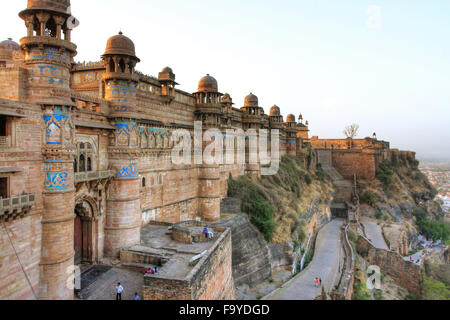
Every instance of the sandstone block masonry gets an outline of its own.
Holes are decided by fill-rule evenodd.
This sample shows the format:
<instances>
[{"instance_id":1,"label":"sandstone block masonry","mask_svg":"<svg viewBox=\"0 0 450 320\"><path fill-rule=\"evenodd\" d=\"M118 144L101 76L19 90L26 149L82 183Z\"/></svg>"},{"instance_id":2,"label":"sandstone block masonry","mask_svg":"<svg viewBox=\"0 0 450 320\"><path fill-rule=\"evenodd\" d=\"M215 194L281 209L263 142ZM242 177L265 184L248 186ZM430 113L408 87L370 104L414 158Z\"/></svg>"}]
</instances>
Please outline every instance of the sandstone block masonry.
<instances>
[{"instance_id":1,"label":"sandstone block masonry","mask_svg":"<svg viewBox=\"0 0 450 320\"><path fill-rule=\"evenodd\" d=\"M220 237L189 273L186 277L182 278L154 275L146 275L144 279L144 285L142 290L143 300L230 300L234 299L235 291L232 274L232 270L231 253L232 249L231 236L231 230L226 228Z\"/></svg>"},{"instance_id":2,"label":"sandstone block masonry","mask_svg":"<svg viewBox=\"0 0 450 320\"><path fill-rule=\"evenodd\" d=\"M420 293L421 281L421 277L420 266L408 261L405 261L397 252L380 249L375 248L365 237L360 236L357 242L357 251L371 264L379 266L382 273L388 274L391 277L400 285L405 288L410 292L417 295Z\"/></svg>"}]
</instances>

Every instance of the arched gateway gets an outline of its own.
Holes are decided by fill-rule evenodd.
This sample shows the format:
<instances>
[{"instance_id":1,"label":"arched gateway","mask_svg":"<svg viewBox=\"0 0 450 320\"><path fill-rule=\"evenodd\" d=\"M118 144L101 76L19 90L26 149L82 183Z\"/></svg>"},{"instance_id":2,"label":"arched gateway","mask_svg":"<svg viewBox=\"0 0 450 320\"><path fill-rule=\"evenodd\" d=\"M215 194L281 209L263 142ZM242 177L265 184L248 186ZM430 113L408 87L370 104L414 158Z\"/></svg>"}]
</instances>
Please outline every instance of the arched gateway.
<instances>
[{"instance_id":1,"label":"arched gateway","mask_svg":"<svg viewBox=\"0 0 450 320\"><path fill-rule=\"evenodd\" d=\"M98 210L97 205L93 199L89 197L82 197L76 200L75 210L74 233L74 252L75 250L74 264L77 265L84 263L91 263L95 262L98 256L97 244L98 242L97 224Z\"/></svg>"}]
</instances>

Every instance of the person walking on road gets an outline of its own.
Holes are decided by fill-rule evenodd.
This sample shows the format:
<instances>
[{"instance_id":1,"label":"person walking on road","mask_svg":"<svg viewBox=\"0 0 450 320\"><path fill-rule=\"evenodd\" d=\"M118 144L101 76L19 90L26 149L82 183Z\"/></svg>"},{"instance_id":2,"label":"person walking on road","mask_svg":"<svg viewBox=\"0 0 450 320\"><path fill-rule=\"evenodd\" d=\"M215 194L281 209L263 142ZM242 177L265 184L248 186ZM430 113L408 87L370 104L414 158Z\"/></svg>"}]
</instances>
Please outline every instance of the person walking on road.
<instances>
[{"instance_id":1,"label":"person walking on road","mask_svg":"<svg viewBox=\"0 0 450 320\"><path fill-rule=\"evenodd\" d=\"M116 292L117 290L116 297L116 301L122 300L122 293L124 289L120 282L119 281L116 287Z\"/></svg>"},{"instance_id":2,"label":"person walking on road","mask_svg":"<svg viewBox=\"0 0 450 320\"><path fill-rule=\"evenodd\" d=\"M321 287L322 285L322 280L319 276L319 283Z\"/></svg>"}]
</instances>

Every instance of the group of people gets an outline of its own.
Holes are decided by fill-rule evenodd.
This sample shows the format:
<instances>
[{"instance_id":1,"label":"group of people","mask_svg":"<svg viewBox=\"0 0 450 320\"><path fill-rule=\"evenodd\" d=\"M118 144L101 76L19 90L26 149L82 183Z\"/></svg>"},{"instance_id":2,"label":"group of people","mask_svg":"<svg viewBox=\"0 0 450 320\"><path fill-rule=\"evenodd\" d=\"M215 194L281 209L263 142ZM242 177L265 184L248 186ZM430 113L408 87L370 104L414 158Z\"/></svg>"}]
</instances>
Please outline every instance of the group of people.
<instances>
[{"instance_id":1,"label":"group of people","mask_svg":"<svg viewBox=\"0 0 450 320\"><path fill-rule=\"evenodd\" d=\"M213 233L207 226L203 229L203 233L206 239L207 238L212 239L213 237Z\"/></svg>"},{"instance_id":2,"label":"group of people","mask_svg":"<svg viewBox=\"0 0 450 320\"><path fill-rule=\"evenodd\" d=\"M155 268L151 268L146 271L147 274L154 274L158 273L158 269L156 266Z\"/></svg>"},{"instance_id":3,"label":"group of people","mask_svg":"<svg viewBox=\"0 0 450 320\"><path fill-rule=\"evenodd\" d=\"M314 285L315 287L319 287L322 286L322 279L319 277L315 277L314 281Z\"/></svg>"},{"instance_id":4,"label":"group of people","mask_svg":"<svg viewBox=\"0 0 450 320\"><path fill-rule=\"evenodd\" d=\"M124 289L120 282L119 282L116 287L116 301L121 301L122 299L122 294L124 290ZM140 296L139 296L138 292L135 292L133 301L134 300L141 300Z\"/></svg>"}]
</instances>

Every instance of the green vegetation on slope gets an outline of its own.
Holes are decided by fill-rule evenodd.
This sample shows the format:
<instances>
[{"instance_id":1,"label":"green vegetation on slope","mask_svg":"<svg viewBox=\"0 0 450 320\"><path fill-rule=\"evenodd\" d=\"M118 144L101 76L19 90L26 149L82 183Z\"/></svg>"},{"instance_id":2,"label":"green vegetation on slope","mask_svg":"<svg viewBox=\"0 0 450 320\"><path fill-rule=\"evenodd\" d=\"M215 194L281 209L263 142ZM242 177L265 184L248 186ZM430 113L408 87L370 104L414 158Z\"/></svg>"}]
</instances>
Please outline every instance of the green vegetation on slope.
<instances>
[{"instance_id":1,"label":"green vegetation on slope","mask_svg":"<svg viewBox=\"0 0 450 320\"><path fill-rule=\"evenodd\" d=\"M435 280L430 277L426 276L424 277L423 286L423 291L422 296L423 300L450 300L450 286L447 285L440 281Z\"/></svg>"},{"instance_id":2,"label":"green vegetation on slope","mask_svg":"<svg viewBox=\"0 0 450 320\"><path fill-rule=\"evenodd\" d=\"M230 176L228 183L228 197L240 197L242 204L241 210L248 214L251 222L263 233L266 241L270 241L271 239L276 225L274 219L273 212L274 210L272 205L268 202L265 194L258 185L254 183L251 179L246 176L241 176L239 179L235 180Z\"/></svg>"},{"instance_id":3,"label":"green vegetation on slope","mask_svg":"<svg viewBox=\"0 0 450 320\"><path fill-rule=\"evenodd\" d=\"M314 200L320 199L320 203L328 201L331 196L330 185L326 175L320 167L315 170L307 170L303 164L295 156L283 156L280 163L280 169L276 175L264 176L256 181L244 176L234 179L230 176L228 183L228 196L242 199L242 211L248 214L251 221L264 235L266 240L278 243L283 243L289 239L299 244L306 240L306 232L309 222L308 210L310 210L311 204Z\"/></svg>"},{"instance_id":4,"label":"green vegetation on slope","mask_svg":"<svg viewBox=\"0 0 450 320\"><path fill-rule=\"evenodd\" d=\"M428 238L433 239L433 241L441 240L444 242L448 241L450 237L450 225L444 222L438 221L432 221L427 219L429 213L425 210L421 208L416 208L413 212L414 217L415 215L417 225L419 229L420 233Z\"/></svg>"},{"instance_id":5,"label":"green vegetation on slope","mask_svg":"<svg viewBox=\"0 0 450 320\"><path fill-rule=\"evenodd\" d=\"M376 171L376 176L378 180L382 182L386 190L390 188L394 182L394 171L391 165L386 161L380 163Z\"/></svg>"}]
</instances>

